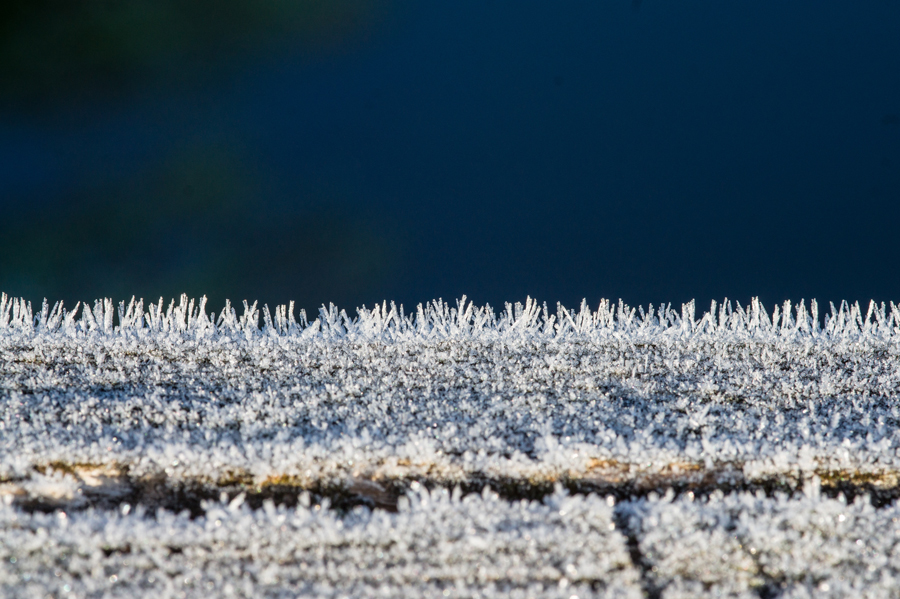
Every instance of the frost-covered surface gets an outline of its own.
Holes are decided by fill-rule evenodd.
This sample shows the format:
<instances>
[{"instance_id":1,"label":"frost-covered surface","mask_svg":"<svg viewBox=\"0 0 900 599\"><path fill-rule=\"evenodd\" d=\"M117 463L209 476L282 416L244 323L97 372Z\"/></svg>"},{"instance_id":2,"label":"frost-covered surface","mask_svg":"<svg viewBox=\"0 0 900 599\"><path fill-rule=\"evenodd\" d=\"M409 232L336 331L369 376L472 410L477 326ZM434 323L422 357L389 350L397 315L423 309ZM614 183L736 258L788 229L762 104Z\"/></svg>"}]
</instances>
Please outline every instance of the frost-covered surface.
<instances>
[{"instance_id":1,"label":"frost-covered surface","mask_svg":"<svg viewBox=\"0 0 900 599\"><path fill-rule=\"evenodd\" d=\"M245 305L242 316L228 305L218 316L184 297L178 305L100 302L69 312L58 306L33 313L27 303L0 298L0 495L8 505L4 513L35 522L48 517L22 510L61 508L101 529L120 521L103 511L123 501L142 501L183 488L205 489L205 497L277 489L341 488L379 507L396 507L397 497L414 479L442 487L551 488L555 482L623 497L667 489L767 489L771 495L750 506L752 495L733 493L708 504L645 499L618 503L619 517L628 517L631 548L645 556L643 589L695 595L703 590L741 593L786 582L792 594L815 588L796 577L805 559L789 542L781 548L795 561L761 569L762 557L748 558L733 534L732 520L776 529L839 499L777 499L770 491L813 485L897 493L900 470L900 306L836 306L820 321L816 303L766 309L754 300L747 308L726 302L697 317L694 306L637 309L602 302L597 310L551 310L532 301L496 312L461 301L453 307L438 301L408 314L391 304L360 310L353 318L331 306L311 322L282 305L273 313ZM889 564L894 528L873 528L884 562L838 559L852 583L897 590ZM646 519L686 512L684 532L655 533ZM623 537L614 533L601 563L615 563ZM694 553L664 552L678 537L694 543ZM830 533L821 544L844 556L843 540ZM548 534L573 534L567 525L545 519ZM726 555L710 580L698 569ZM588 531L572 543L593 543L600 533ZM370 587L348 587L351 594L369 595ZM839 579L823 583L830 589L847 589ZM661 556L653 579L649 556ZM15 529L4 523L3 543ZM464 520L468 510L452 503ZM422 586L421 593L447 589Z\"/></svg>"},{"instance_id":2,"label":"frost-covered surface","mask_svg":"<svg viewBox=\"0 0 900 599\"><path fill-rule=\"evenodd\" d=\"M866 317L854 306L833 311L820 328L815 309L779 307L770 315L755 301L748 309L726 305L695 319L692 306L639 313L622 305L571 313L560 307L555 315L537 304L509 307L497 318L490 309L436 304L407 317L391 306L361 311L354 321L332 307L309 325L281 307L258 327L259 311L247 308L240 318L230 306L217 318L182 298L181 305L121 306L115 327L112 302L99 302L75 315L58 308L33 316L19 301L6 301L0 312L0 475L11 481L26 476L38 465L55 462L113 464L136 476L163 473L170 477L289 477L299 482L354 477L427 476L455 483L474 476L551 480L572 477L653 484L654 476L696 477L711 471L725 477L754 480L773 476L864 472L892 485L900 468L897 399L900 386L900 309L873 306Z\"/></svg>"},{"instance_id":3,"label":"frost-covered surface","mask_svg":"<svg viewBox=\"0 0 900 599\"><path fill-rule=\"evenodd\" d=\"M444 490L431 493L415 486L395 514L360 507L342 517L319 506L277 507L270 503L252 512L238 499L206 505L205 515L195 519L160 510L152 518L138 510L64 512L27 514L0 504L0 595L7 597L44 597L49 591L60 596L159 597L291 597L299 595L322 597L613 597L625 599L640 597L639 575L630 562L623 535L615 531L610 502L595 496L570 497L558 492L542 502L506 502L489 492L460 498Z\"/></svg>"},{"instance_id":4,"label":"frost-covered surface","mask_svg":"<svg viewBox=\"0 0 900 599\"><path fill-rule=\"evenodd\" d=\"M663 589L662 597L733 596L758 597L760 589L766 589L770 596L792 597L896 597L900 591L900 509L895 505L876 510L863 496L848 504L843 498L831 499L821 496L816 479L807 484L803 494L790 498L781 493L769 499L762 494L736 493L725 495L717 491L704 501L686 493L679 498L654 496L632 502L622 508L629 514L629 529L636 535L654 587Z\"/></svg>"}]
</instances>

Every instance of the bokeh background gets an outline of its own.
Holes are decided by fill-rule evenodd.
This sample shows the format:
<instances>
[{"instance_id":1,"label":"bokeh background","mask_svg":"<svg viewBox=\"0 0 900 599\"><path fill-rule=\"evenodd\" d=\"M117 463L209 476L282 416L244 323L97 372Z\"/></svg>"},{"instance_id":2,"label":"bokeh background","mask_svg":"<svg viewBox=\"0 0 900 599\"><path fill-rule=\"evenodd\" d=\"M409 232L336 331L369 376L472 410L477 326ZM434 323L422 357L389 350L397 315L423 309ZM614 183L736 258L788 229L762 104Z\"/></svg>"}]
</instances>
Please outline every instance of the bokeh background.
<instances>
[{"instance_id":1,"label":"bokeh background","mask_svg":"<svg viewBox=\"0 0 900 599\"><path fill-rule=\"evenodd\" d=\"M500 1L322 0L5 0L0 6L0 290L25 298L74 301L206 294L217 311L226 298L275 304L293 300L311 312L328 301L349 308L389 299L406 304L467 296L496 306L530 296L569 305L605 297L640 304L759 296L767 305L787 299L900 301L900 3L890 0L852 3L835 0L730 2L711 0Z\"/></svg>"}]
</instances>

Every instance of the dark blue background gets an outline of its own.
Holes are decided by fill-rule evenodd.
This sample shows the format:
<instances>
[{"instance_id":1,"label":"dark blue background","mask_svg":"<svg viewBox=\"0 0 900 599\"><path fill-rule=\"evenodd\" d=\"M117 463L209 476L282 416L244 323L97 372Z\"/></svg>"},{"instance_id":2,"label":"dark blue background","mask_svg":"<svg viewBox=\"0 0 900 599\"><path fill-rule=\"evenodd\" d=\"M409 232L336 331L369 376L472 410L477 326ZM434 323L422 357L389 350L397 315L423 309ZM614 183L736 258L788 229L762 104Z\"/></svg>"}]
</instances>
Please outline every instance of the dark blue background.
<instances>
[{"instance_id":1,"label":"dark blue background","mask_svg":"<svg viewBox=\"0 0 900 599\"><path fill-rule=\"evenodd\" d=\"M224 297L281 303L294 298L309 310L331 301L348 308L391 298L406 304L463 295L492 305L532 297L571 304L608 297L634 303L761 297L768 305L787 299L900 300L898 228L900 214L900 3L887 0L868 2L575 1L553 2L480 0L385 5L377 18L323 44L290 45L230 56L222 75L197 83L194 76L140 80L125 93L66 96L63 89L36 110L11 102L0 116L0 277L0 288L15 295L83 300L99 296L209 294L217 310Z\"/></svg>"}]
</instances>

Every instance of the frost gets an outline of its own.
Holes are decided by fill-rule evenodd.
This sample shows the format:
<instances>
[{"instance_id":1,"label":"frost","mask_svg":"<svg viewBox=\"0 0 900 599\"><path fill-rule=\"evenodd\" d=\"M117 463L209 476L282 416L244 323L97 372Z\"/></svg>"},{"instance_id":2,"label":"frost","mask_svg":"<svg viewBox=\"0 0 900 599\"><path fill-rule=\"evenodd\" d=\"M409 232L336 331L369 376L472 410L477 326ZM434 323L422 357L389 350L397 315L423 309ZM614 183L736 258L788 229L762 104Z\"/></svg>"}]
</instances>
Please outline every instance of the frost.
<instances>
[{"instance_id":1,"label":"frost","mask_svg":"<svg viewBox=\"0 0 900 599\"><path fill-rule=\"evenodd\" d=\"M506 502L489 493L462 498L445 490L430 492L420 487L409 492L407 509L395 514L359 508L342 517L321 506L276 507L271 503L254 512L238 501L205 504L205 514L195 519L159 510L152 519L137 511L23 514L9 507L0 507L0 591L5 597L71 592L77 596L232 597L290 596L480 597L640 597L637 572L630 564L623 536L610 529L612 510L602 498L553 495L545 502Z\"/></svg>"},{"instance_id":2,"label":"frost","mask_svg":"<svg viewBox=\"0 0 900 599\"><path fill-rule=\"evenodd\" d=\"M616 475L647 482L695 476L696 468L753 481L780 477L798 481L816 473L827 481L842 472L860 473L889 487L900 470L897 396L900 383L898 307L872 304L864 314L857 305L834 308L820 327L817 304L782 305L769 313L755 299L747 309L726 301L697 318L693 306L638 309L603 301L594 312L584 304L575 312L558 305L555 315L534 301L508 306L500 315L462 300L453 307L437 300L408 314L393 304L360 309L354 319L331 305L309 324L304 313L295 319L292 306L262 307L245 303L241 316L229 303L218 316L207 312L206 299L152 304L97 301L70 312L58 304L34 314L29 303L0 297L0 477L14 478L30 468L57 462L109 465L147 476L227 478L237 472L261 482L275 475L307 480L428 477L452 483L475 477L510 477L548 481L573 478L602 482Z\"/></svg>"},{"instance_id":3,"label":"frost","mask_svg":"<svg viewBox=\"0 0 900 599\"><path fill-rule=\"evenodd\" d=\"M772 497L742 493L726 495L715 493L705 500L684 496L674 501L671 496L638 501L627 506L634 533L639 536L641 553L649 563L655 585L666 590L664 597L689 597L707 594L711 596L757 596L760 589L786 597L896 597L900 575L900 560L897 556L897 540L900 534L898 505L876 510L864 496L849 504L842 499L830 499L818 494L817 483L812 483L803 495L791 497L783 494Z\"/></svg>"},{"instance_id":4,"label":"frost","mask_svg":"<svg viewBox=\"0 0 900 599\"><path fill-rule=\"evenodd\" d=\"M117 511L130 498L151 498L199 488L205 497L246 492L249 499L296 490L301 506L271 508L289 520L307 513L302 491L337 489L367 505L399 509L397 516L376 509L366 523L386 518L407 531L397 538L411 548L417 534L429 540L423 563L397 558L393 572L439 572L448 556L472 554L512 560L480 579L479 561L460 565L452 586L422 581L410 594L590 595L640 587L616 564L624 536L608 527L624 519L666 595L700 596L713 587L723 593L754 593L762 586L797 596L896 588L890 546L855 552L837 532L815 537L824 549L847 559L803 550L807 528L791 537L792 524L836 501L825 494L851 488L891 495L900 487L900 307L875 303L832 306L822 320L816 301L767 309L753 299L747 307L726 301L699 315L694 304L635 308L603 300L596 309L509 303L498 313L462 299L452 306L439 300L408 311L386 302L350 315L336 306L323 307L312 321L289 305L273 309L246 302L211 313L205 299L114 304L110 299L77 305L73 311L45 302L40 309L0 294L0 548L25 530L11 522L40 522L32 532L54 537L78 522L87 536L146 531L148 540L188 530L183 539L198 535L194 525L237 531L218 543L277 536L278 525L258 519L271 512L235 505L232 516L192 520L166 512ZM489 527L484 534L463 527L451 535L429 510L461 522L478 515L441 494L427 496L409 486L415 479L433 488L548 489L562 481L572 489L645 495L667 489L807 488L808 494L787 499L736 494L690 503L685 497L595 504L583 497L556 497L527 508L503 499L479 498L478 510L508 514L510 531L530 517L536 534L567 537L559 553L533 554ZM189 543L181 553L165 552L179 546L171 535L122 571L61 576L34 585L34 594L66 583L87 595L115 594L124 579L164 570L164 563L195 562ZM306 594L404 594L413 574L381 582L364 573L375 566L339 544L326 551L358 565L358 574L336 575L325 566L310 581ZM277 593L281 558L209 563L215 595ZM343 540L358 516L323 510L321 529ZM847 569L847 576L801 578L804 559ZM888 525L878 519L895 508L863 513L853 520L859 526ZM599 539L612 544L579 563L577 549ZM31 509L67 509L66 528ZM584 579L620 582L579 588L577 572L593 572ZM367 547L381 538L363 534L345 547ZM34 560L52 559L54 544L33 553ZM28 581L17 578L21 596L30 596ZM880 543L893 528L871 530ZM749 538L759 554L744 551Z\"/></svg>"}]
</instances>

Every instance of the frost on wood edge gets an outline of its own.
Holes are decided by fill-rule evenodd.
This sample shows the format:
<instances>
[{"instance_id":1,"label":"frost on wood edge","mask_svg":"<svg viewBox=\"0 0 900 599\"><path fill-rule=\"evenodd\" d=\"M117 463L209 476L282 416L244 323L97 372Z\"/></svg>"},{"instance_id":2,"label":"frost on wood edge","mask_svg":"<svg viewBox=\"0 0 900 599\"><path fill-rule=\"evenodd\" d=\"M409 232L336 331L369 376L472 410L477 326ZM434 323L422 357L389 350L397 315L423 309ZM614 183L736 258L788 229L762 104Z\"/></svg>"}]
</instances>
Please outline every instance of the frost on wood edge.
<instances>
[{"instance_id":1,"label":"frost on wood edge","mask_svg":"<svg viewBox=\"0 0 900 599\"><path fill-rule=\"evenodd\" d=\"M268 306L244 301L241 315L227 299L221 312L207 311L206 296L197 301L182 294L179 303L161 300L146 307L142 298L116 304L110 298L80 303L68 311L60 301L51 306L45 299L39 312L35 313L30 302L1 293L0 298L0 335L91 335L136 337L181 335L190 338L238 337L248 340L259 337L312 338L331 340L411 341L450 339L485 341L523 339L548 340L579 338L627 337L637 341L669 338L786 340L803 338L842 341L888 340L900 336L900 305L870 302L865 312L858 303L830 304L830 311L820 323L817 300L792 305L790 299L768 311L756 297L745 307L726 298L720 305L715 301L698 319L694 300L676 309L669 304L636 308L602 299L595 311L583 300L578 310L571 310L558 303L553 314L546 304L528 298L525 303L507 303L498 316L490 305L476 306L464 296L453 306L440 299L417 305L415 312L407 313L393 302L357 309L355 318L332 304L319 308L319 317L309 323L304 309L295 317L294 302L276 307L273 313Z\"/></svg>"}]
</instances>

